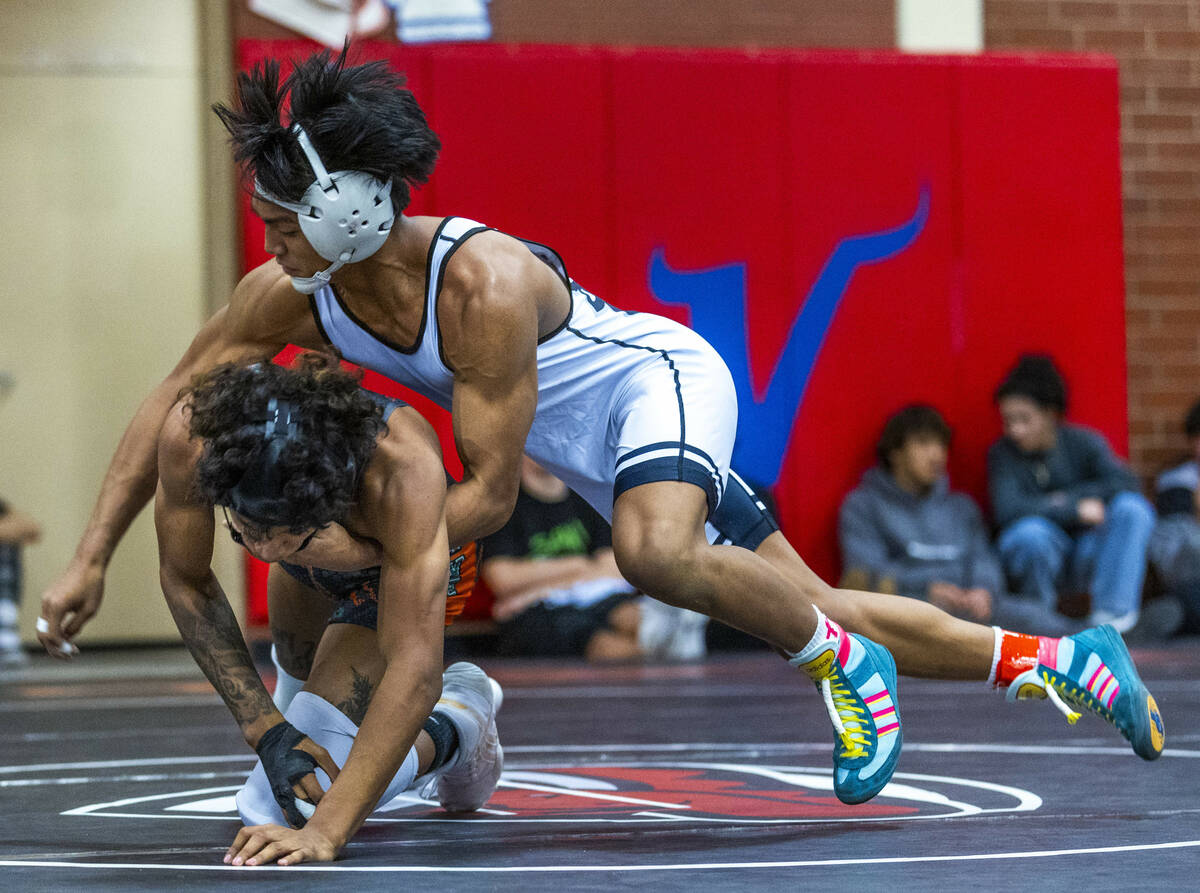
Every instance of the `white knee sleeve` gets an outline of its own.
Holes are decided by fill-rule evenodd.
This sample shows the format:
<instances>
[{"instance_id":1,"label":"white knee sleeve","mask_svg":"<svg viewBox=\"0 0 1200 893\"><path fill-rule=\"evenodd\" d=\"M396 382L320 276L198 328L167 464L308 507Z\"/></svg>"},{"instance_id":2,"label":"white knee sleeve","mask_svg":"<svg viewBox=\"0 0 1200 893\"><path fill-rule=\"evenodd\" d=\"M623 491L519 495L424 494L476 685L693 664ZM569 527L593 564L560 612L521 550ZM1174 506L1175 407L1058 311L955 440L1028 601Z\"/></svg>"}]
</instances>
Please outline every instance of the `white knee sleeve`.
<instances>
[{"instance_id":1,"label":"white knee sleeve","mask_svg":"<svg viewBox=\"0 0 1200 893\"><path fill-rule=\"evenodd\" d=\"M339 769L344 765L359 728L331 703L310 692L299 691L284 716L290 723L318 744L326 749ZM238 811L244 825L272 823L286 826L287 822L273 796L260 760L235 798ZM413 786L418 764L416 749L412 747L380 800L383 804ZM317 768L316 776L323 789L328 790L330 781L325 772Z\"/></svg>"},{"instance_id":2,"label":"white knee sleeve","mask_svg":"<svg viewBox=\"0 0 1200 893\"><path fill-rule=\"evenodd\" d=\"M294 697L303 687L304 681L288 674L282 667L278 658L276 646L272 643L271 652L271 659L276 671L276 685L272 697L273 701L280 712L286 713Z\"/></svg>"}]
</instances>

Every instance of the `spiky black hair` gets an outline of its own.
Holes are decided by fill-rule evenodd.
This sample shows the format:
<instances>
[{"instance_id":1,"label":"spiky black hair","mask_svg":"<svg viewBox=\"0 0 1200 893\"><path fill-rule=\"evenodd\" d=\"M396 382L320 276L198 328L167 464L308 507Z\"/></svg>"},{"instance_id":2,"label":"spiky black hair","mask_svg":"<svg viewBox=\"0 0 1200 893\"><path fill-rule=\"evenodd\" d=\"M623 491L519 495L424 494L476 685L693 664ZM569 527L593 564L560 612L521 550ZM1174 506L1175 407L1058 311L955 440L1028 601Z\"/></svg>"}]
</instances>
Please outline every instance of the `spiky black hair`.
<instances>
[{"instance_id":1,"label":"spiky black hair","mask_svg":"<svg viewBox=\"0 0 1200 893\"><path fill-rule=\"evenodd\" d=\"M433 172L441 145L411 91L405 87L405 77L380 60L356 66L347 65L348 43L336 57L327 49L295 63L292 73L283 81L278 60L268 60L238 75L233 105L215 104L213 109L229 133L235 158L249 182L256 178L268 193L297 203L315 176L289 126L300 123L329 172L349 170L366 172L380 181L392 180L392 198L397 214L409 205L411 186L424 184ZM290 120L284 123L284 110L289 105Z\"/></svg>"}]
</instances>

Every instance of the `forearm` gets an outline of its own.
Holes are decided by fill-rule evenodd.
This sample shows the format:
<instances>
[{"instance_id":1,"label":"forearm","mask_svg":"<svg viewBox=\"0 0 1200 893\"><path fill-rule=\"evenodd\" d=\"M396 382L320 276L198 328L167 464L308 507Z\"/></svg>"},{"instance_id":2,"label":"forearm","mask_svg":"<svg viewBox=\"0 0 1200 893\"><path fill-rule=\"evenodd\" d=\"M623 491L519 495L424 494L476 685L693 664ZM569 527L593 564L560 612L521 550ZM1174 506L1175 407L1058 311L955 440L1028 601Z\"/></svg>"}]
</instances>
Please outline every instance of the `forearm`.
<instances>
[{"instance_id":1,"label":"forearm","mask_svg":"<svg viewBox=\"0 0 1200 893\"><path fill-rule=\"evenodd\" d=\"M175 400L178 384L169 379L158 386L144 401L127 428L109 465L95 506L75 552L75 561L81 564L107 565L119 541L137 515L154 493L157 477L157 441L164 419Z\"/></svg>"},{"instance_id":2,"label":"forearm","mask_svg":"<svg viewBox=\"0 0 1200 893\"><path fill-rule=\"evenodd\" d=\"M503 526L511 514L516 498L514 491L509 499L498 497L494 490L483 479L468 472L460 483L451 485L447 491L445 509L448 539L452 546L459 546L489 535Z\"/></svg>"},{"instance_id":3,"label":"forearm","mask_svg":"<svg viewBox=\"0 0 1200 893\"><path fill-rule=\"evenodd\" d=\"M320 833L340 849L352 837L375 807L414 743L424 722L434 708L441 691L441 678L435 661L424 673L411 666L393 662L384 673L346 761L335 780L320 801L307 827Z\"/></svg>"},{"instance_id":4,"label":"forearm","mask_svg":"<svg viewBox=\"0 0 1200 893\"><path fill-rule=\"evenodd\" d=\"M215 576L200 586L193 586L163 578L163 590L181 636L197 664L226 704L250 746L255 747L260 737L267 729L283 720L253 663L236 618Z\"/></svg>"}]
</instances>

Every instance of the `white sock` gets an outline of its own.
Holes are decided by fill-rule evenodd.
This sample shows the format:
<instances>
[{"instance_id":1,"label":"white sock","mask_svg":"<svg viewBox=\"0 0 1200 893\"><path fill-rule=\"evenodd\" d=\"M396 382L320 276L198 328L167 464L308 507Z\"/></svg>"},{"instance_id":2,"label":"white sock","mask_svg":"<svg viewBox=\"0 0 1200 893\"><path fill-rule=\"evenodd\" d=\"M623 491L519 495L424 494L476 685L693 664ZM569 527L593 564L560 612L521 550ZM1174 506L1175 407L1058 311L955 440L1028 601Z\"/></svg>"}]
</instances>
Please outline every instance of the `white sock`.
<instances>
[{"instance_id":1,"label":"white sock","mask_svg":"<svg viewBox=\"0 0 1200 893\"><path fill-rule=\"evenodd\" d=\"M987 683L991 686L996 687L996 675L1002 651L1003 630L998 626L993 626L994 636L994 650L991 665L987 679Z\"/></svg>"},{"instance_id":2,"label":"white sock","mask_svg":"<svg viewBox=\"0 0 1200 893\"><path fill-rule=\"evenodd\" d=\"M294 697L303 687L305 681L292 676L283 669L279 661L276 646L272 643L270 655L276 670L276 685L272 697L273 701L281 713L286 713Z\"/></svg>"},{"instance_id":3,"label":"white sock","mask_svg":"<svg viewBox=\"0 0 1200 893\"><path fill-rule=\"evenodd\" d=\"M831 645L836 650L845 634L841 627L827 618L814 604L813 609L817 617L816 627L813 636L803 648L791 655L789 662L794 666L798 666L811 660Z\"/></svg>"},{"instance_id":4,"label":"white sock","mask_svg":"<svg viewBox=\"0 0 1200 893\"><path fill-rule=\"evenodd\" d=\"M358 731L358 726L333 705L319 696L307 691L299 691L284 716L291 724L328 751L335 764L340 768L344 765ZM239 814L244 824L251 825L270 823L288 826L283 814L274 798L260 760L255 766L245 784L238 792L235 798ZM382 805L412 787L416 776L418 759L415 746L409 750L402 764L379 801ZM322 788L328 790L330 781L326 773L318 768L315 774Z\"/></svg>"}]
</instances>

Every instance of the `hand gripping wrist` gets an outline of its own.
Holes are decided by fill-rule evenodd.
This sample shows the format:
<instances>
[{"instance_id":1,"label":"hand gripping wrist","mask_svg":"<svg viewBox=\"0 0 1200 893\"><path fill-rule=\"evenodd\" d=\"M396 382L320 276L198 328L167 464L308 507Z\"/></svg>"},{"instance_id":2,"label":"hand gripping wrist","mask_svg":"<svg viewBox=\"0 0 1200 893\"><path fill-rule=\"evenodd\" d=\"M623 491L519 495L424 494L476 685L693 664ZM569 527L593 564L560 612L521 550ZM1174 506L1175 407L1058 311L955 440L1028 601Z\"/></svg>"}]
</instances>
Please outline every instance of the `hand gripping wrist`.
<instances>
[{"instance_id":1,"label":"hand gripping wrist","mask_svg":"<svg viewBox=\"0 0 1200 893\"><path fill-rule=\"evenodd\" d=\"M300 779L316 770L318 764L314 756L296 747L306 736L285 720L271 727L261 736L255 749L261 761L273 795L289 823L296 828L304 827L306 819L297 806L293 787Z\"/></svg>"}]
</instances>

